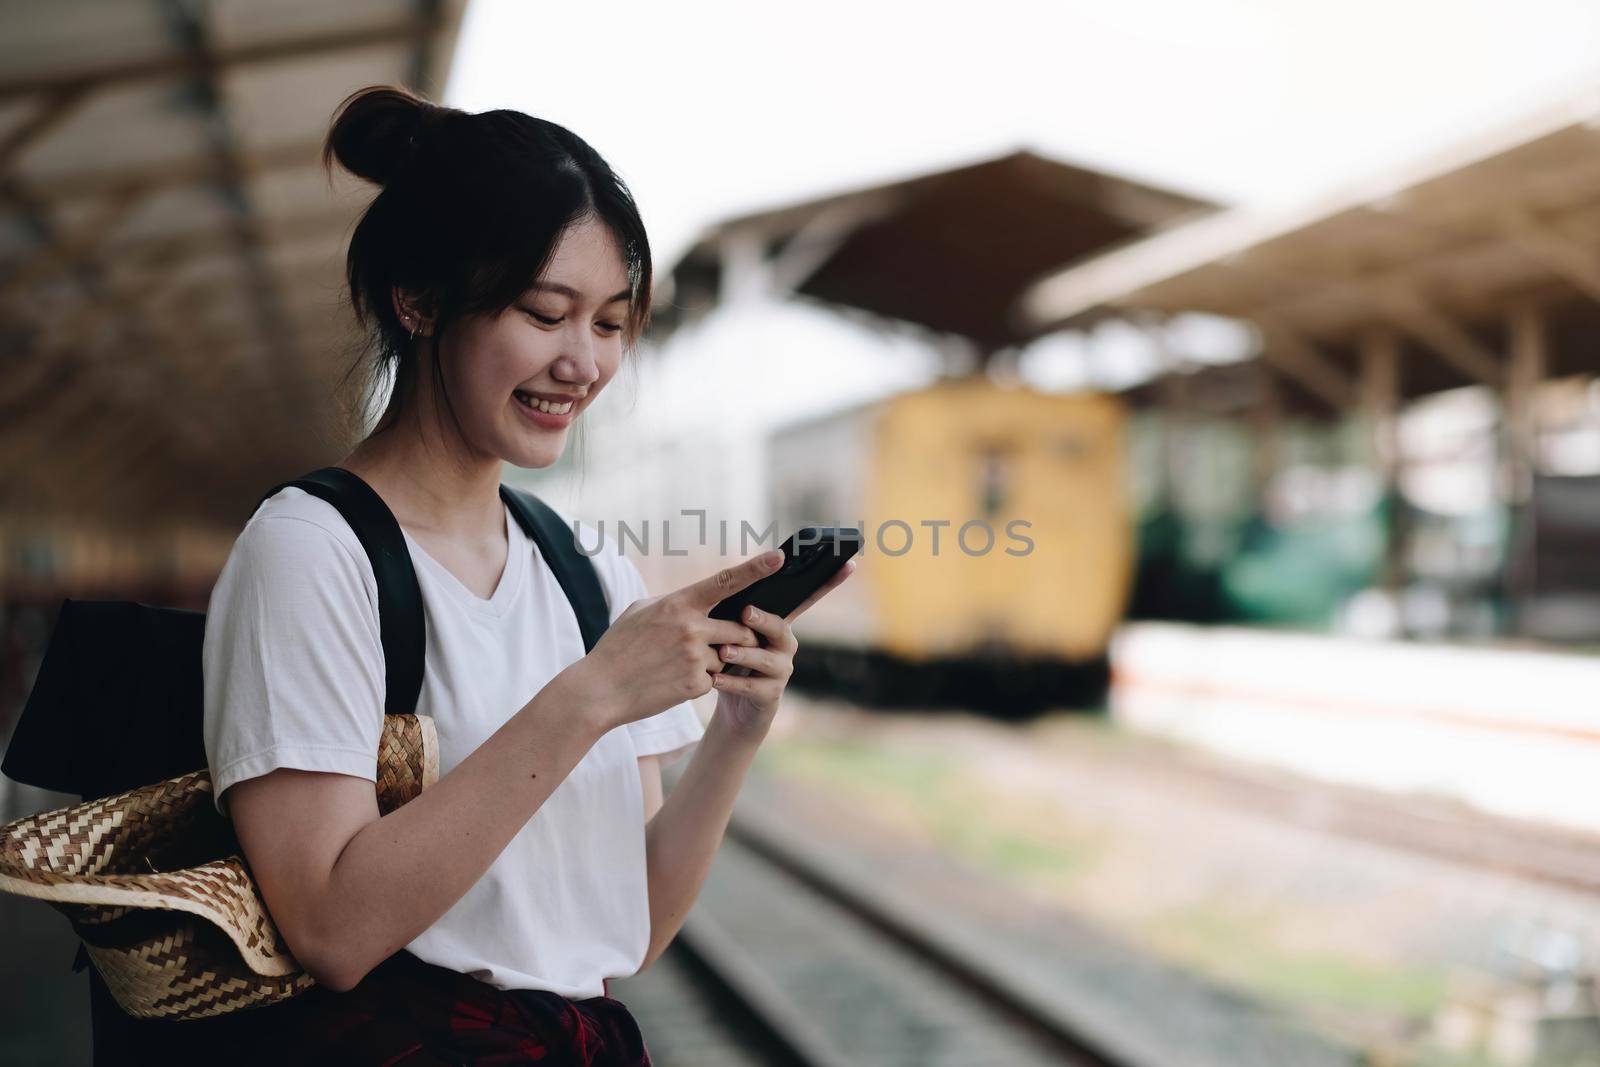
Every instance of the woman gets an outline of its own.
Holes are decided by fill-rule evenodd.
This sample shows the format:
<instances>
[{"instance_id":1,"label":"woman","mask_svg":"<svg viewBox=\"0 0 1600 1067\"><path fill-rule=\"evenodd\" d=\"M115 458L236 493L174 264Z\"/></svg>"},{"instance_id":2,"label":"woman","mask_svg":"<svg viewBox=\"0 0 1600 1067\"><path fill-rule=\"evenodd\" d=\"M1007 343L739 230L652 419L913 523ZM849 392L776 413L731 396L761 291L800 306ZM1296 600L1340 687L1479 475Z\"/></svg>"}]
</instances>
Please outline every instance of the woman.
<instances>
[{"instance_id":1,"label":"woman","mask_svg":"<svg viewBox=\"0 0 1600 1067\"><path fill-rule=\"evenodd\" d=\"M340 462L380 494L405 532L425 604L428 648L419 711L437 720L441 778L408 805L379 818L372 780L385 691L374 576L357 539L333 506L292 486L264 501L238 538L212 595L205 638L205 737L220 810L228 815L283 939L320 986L261 1017L276 1020L255 1050L261 1057L343 1063L649 1063L643 1039L627 1008L607 995L606 981L649 967L676 934L706 875L745 773L776 712L797 645L788 622L849 575L849 566L788 620L756 614L736 624L706 617L716 601L776 568L782 554L772 550L677 592L650 598L634 565L609 545L594 558L613 623L587 656L572 611L552 574L497 494L503 463L542 469L562 456L569 428L612 378L648 322L651 276L648 240L627 187L586 143L564 128L511 110L469 114L381 86L354 93L335 115L324 157L383 187L353 233L347 257L351 300L395 386L379 427ZM695 750L671 798L663 803L660 767ZM688 699L717 689L716 713L703 728Z\"/></svg>"}]
</instances>

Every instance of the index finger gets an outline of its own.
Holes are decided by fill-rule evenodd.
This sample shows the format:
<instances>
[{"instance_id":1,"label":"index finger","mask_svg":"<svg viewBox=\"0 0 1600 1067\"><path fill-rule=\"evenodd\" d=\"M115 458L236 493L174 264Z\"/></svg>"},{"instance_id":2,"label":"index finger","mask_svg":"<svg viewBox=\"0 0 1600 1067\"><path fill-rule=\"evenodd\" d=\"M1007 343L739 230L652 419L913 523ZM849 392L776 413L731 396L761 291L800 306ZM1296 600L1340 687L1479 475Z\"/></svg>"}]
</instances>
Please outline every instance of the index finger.
<instances>
[{"instance_id":1,"label":"index finger","mask_svg":"<svg viewBox=\"0 0 1600 1067\"><path fill-rule=\"evenodd\" d=\"M783 561L783 552L776 550L771 550L751 559L724 569L709 577L684 587L678 591L676 595L697 607L708 611L724 598L745 588L761 578L776 571Z\"/></svg>"}]
</instances>

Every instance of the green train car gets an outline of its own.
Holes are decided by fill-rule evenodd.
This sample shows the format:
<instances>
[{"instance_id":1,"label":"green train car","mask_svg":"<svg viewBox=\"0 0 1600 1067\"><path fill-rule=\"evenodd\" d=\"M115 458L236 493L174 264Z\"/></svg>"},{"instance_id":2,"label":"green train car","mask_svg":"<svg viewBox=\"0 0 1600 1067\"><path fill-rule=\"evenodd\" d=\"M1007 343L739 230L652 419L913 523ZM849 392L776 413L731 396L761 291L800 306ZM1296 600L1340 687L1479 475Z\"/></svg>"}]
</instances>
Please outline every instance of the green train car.
<instances>
[{"instance_id":1,"label":"green train car","mask_svg":"<svg viewBox=\"0 0 1600 1067\"><path fill-rule=\"evenodd\" d=\"M995 713L1028 713L1047 707L1094 707L1104 701L1109 641L1129 598L1135 556L1134 527L1126 472L1125 411L1119 399L1098 394L1050 394L973 379L947 379L926 388L777 429L767 443L772 512L784 532L805 524L860 526L866 541L856 575L796 623L803 648L796 664L796 686L834 691L879 706L963 706Z\"/></svg>"}]
</instances>

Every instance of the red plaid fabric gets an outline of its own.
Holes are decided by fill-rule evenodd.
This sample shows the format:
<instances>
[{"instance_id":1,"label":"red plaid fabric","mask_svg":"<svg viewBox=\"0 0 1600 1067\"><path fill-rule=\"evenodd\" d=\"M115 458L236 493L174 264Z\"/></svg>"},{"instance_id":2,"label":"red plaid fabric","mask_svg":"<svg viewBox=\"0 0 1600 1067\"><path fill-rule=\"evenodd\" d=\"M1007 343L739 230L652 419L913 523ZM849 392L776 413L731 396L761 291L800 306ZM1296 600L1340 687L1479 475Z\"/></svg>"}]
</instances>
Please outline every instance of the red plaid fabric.
<instances>
[{"instance_id":1,"label":"red plaid fabric","mask_svg":"<svg viewBox=\"0 0 1600 1067\"><path fill-rule=\"evenodd\" d=\"M270 1032L262 1033L246 1063L290 1063L420 1067L439 1065L501 1065L534 1063L555 1067L648 1067L652 1062L635 1019L621 1002L607 996L573 1000L550 991L502 990L459 972L429 964L402 950L366 976L353 990L338 994L319 987L262 1014L274 1017Z\"/></svg>"}]
</instances>

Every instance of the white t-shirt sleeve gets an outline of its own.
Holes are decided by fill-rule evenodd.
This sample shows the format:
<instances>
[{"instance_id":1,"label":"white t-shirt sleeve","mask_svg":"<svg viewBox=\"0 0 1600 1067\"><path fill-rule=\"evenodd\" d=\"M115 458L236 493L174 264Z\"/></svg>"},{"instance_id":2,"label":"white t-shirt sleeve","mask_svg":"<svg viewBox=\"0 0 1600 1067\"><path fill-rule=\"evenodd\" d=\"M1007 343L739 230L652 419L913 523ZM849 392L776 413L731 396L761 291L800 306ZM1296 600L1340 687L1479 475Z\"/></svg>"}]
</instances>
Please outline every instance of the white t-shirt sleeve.
<instances>
[{"instance_id":1,"label":"white t-shirt sleeve","mask_svg":"<svg viewBox=\"0 0 1600 1067\"><path fill-rule=\"evenodd\" d=\"M204 740L218 811L227 816L224 793L232 784L282 768L341 773L375 781L378 745L384 716L385 671L375 594L369 588L363 565L346 542L325 526L297 516L264 514L248 524L235 543L210 597L203 642Z\"/></svg>"},{"instance_id":2,"label":"white t-shirt sleeve","mask_svg":"<svg viewBox=\"0 0 1600 1067\"><path fill-rule=\"evenodd\" d=\"M690 754L704 734L704 728L693 703L685 701L654 715L628 723L627 728L639 756L659 755L665 767ZM615 583L617 595L611 598L611 618L613 622L634 601L651 596L634 561L625 556L613 555L609 570ZM609 544L604 551L615 553Z\"/></svg>"}]
</instances>

